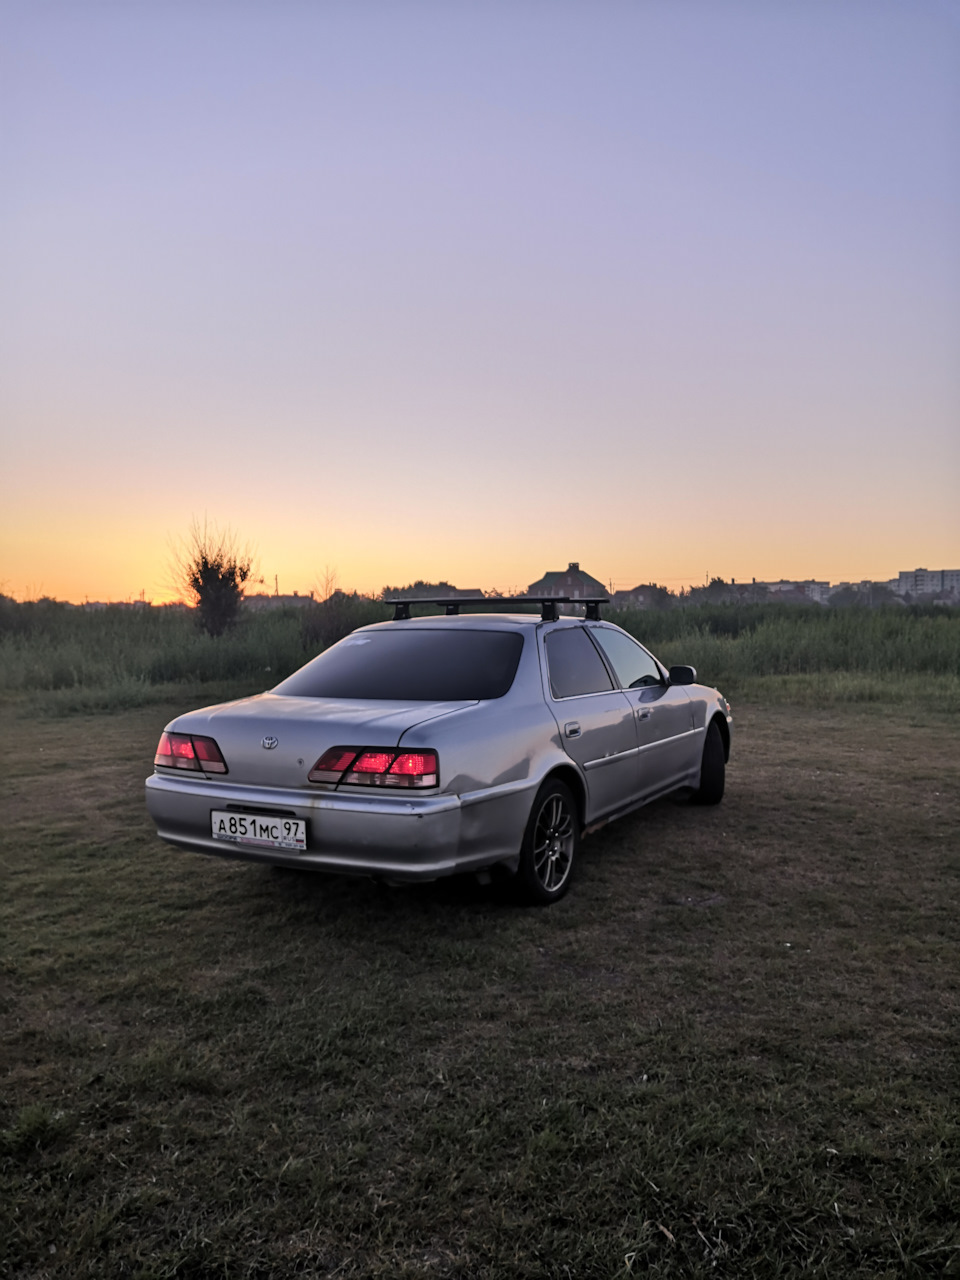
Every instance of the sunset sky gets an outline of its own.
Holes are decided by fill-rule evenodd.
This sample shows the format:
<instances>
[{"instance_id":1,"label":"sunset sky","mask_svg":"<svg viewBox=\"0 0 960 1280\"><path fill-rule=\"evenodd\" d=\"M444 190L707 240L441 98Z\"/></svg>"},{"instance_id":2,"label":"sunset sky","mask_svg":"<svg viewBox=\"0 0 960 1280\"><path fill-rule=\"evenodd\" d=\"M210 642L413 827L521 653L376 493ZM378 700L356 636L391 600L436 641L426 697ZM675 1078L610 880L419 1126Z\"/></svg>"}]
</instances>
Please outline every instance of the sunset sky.
<instances>
[{"instance_id":1,"label":"sunset sky","mask_svg":"<svg viewBox=\"0 0 960 1280\"><path fill-rule=\"evenodd\" d=\"M212 3L0 3L0 591L22 598L170 599L170 547L195 518L231 528L255 549L268 589L309 591L335 573L342 587L372 590L421 578L509 591L573 560L615 588L749 578L885 579L906 568L960 568L960 3L956 0L473 1L349 0Z\"/></svg>"}]
</instances>

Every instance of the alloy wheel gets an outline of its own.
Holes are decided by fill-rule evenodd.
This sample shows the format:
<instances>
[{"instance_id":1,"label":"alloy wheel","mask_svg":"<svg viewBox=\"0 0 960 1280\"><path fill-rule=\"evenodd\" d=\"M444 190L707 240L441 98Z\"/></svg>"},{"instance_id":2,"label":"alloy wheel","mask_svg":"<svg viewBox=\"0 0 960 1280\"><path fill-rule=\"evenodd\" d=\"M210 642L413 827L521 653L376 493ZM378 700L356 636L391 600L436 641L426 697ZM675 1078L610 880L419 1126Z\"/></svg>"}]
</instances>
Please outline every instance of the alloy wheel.
<instances>
[{"instance_id":1,"label":"alloy wheel","mask_svg":"<svg viewBox=\"0 0 960 1280\"><path fill-rule=\"evenodd\" d=\"M570 874L573 863L575 847L575 830L573 816L563 796L554 794L547 797L537 816L533 838L533 869L538 882L547 893L554 894L562 887Z\"/></svg>"}]
</instances>

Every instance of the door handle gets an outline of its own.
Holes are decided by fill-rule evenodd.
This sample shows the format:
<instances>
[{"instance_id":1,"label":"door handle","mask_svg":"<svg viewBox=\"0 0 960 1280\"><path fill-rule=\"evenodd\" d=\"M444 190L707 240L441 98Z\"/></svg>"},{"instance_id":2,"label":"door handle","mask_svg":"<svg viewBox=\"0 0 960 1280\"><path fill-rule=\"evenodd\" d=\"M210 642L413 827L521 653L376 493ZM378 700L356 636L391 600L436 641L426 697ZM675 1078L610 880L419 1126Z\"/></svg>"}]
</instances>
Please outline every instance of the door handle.
<instances>
[{"instance_id":1,"label":"door handle","mask_svg":"<svg viewBox=\"0 0 960 1280\"><path fill-rule=\"evenodd\" d=\"M651 713L650 709L644 709L642 710L638 709L637 714L638 720L646 720L650 718Z\"/></svg>"},{"instance_id":2,"label":"door handle","mask_svg":"<svg viewBox=\"0 0 960 1280\"><path fill-rule=\"evenodd\" d=\"M575 738L580 736L581 732L581 728L578 722L567 722L564 726L564 735L570 738Z\"/></svg>"}]
</instances>

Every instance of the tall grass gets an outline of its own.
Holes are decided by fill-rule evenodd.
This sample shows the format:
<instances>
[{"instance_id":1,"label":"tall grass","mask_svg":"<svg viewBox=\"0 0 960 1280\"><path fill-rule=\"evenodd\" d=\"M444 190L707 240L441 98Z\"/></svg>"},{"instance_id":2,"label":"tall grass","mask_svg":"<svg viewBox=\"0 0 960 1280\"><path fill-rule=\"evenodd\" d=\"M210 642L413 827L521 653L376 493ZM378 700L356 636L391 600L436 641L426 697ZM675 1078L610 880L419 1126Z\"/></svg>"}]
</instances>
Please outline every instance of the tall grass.
<instances>
[{"instance_id":1,"label":"tall grass","mask_svg":"<svg viewBox=\"0 0 960 1280\"><path fill-rule=\"evenodd\" d=\"M320 605L307 609L282 609L245 614L234 628L216 639L199 630L192 613L162 608L129 609L116 606L90 613L51 601L5 606L0 613L0 691L6 693L188 684L221 684L236 680L271 687L334 640L360 625L387 617L388 610L374 603L350 600L335 607Z\"/></svg>"},{"instance_id":2,"label":"tall grass","mask_svg":"<svg viewBox=\"0 0 960 1280\"><path fill-rule=\"evenodd\" d=\"M667 612L621 611L614 619L668 663L685 662L697 667L700 677L711 682L759 677L856 673L889 679L913 675L960 676L960 609L855 608L831 610L816 606L759 605L755 606L707 606Z\"/></svg>"},{"instance_id":3,"label":"tall grass","mask_svg":"<svg viewBox=\"0 0 960 1280\"><path fill-rule=\"evenodd\" d=\"M351 596L307 608L247 613L227 635L213 639L200 631L190 613L160 608L129 609L116 606L92 613L50 601L22 604L0 601L0 695L41 694L52 709L120 707L154 700L161 690L188 686L240 692L269 688L328 645L356 627L390 617L388 607ZM664 612L629 610L611 616L667 662L694 664L702 681L741 694L750 685L779 700L868 700L916 695L935 676L943 692L960 706L960 609L906 609L901 607L837 610L771 605L707 606Z\"/></svg>"},{"instance_id":4,"label":"tall grass","mask_svg":"<svg viewBox=\"0 0 960 1280\"><path fill-rule=\"evenodd\" d=\"M214 639L199 631L190 614L160 609L129 610L110 608L93 614L52 605L40 605L29 618L0 635L0 688L6 691L24 691L106 687L132 680L148 685L190 681L202 683L261 676L267 686L276 672L285 674L303 660L298 619L282 611L248 619L224 636Z\"/></svg>"}]
</instances>

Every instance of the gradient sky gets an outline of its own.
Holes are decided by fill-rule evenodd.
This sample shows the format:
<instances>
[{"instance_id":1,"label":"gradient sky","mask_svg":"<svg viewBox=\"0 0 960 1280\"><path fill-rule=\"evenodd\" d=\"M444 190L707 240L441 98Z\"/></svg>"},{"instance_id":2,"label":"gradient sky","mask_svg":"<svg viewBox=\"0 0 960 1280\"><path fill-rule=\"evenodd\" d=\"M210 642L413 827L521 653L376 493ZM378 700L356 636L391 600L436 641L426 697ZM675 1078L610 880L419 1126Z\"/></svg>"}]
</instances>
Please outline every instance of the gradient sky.
<instances>
[{"instance_id":1,"label":"gradient sky","mask_svg":"<svg viewBox=\"0 0 960 1280\"><path fill-rule=\"evenodd\" d=\"M370 590L420 577L507 591L573 561L617 588L655 579L675 588L705 577L889 578L902 568L960 568L960 5L957 0L526 1L347 0L241 3L32 3L0 5L0 589L19 598L169 599L170 546L195 518L231 527L255 548L270 589L307 591L335 572L342 586Z\"/></svg>"}]
</instances>

